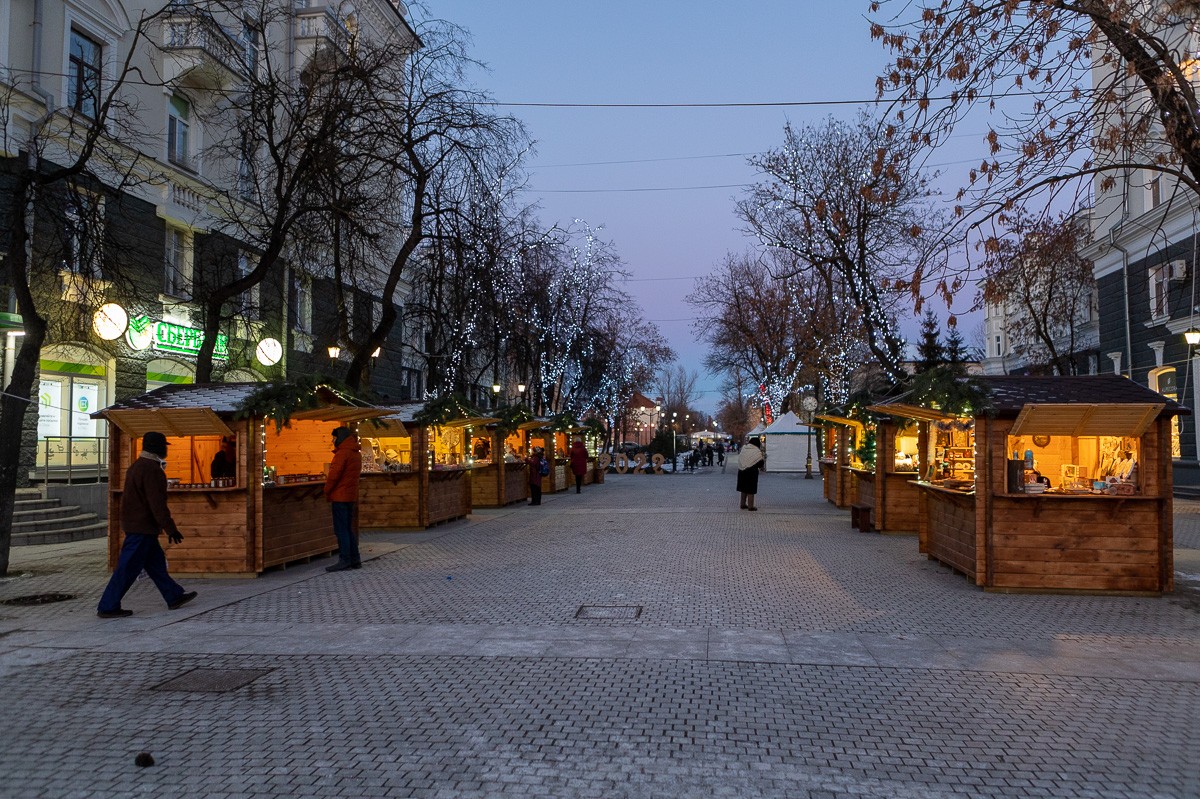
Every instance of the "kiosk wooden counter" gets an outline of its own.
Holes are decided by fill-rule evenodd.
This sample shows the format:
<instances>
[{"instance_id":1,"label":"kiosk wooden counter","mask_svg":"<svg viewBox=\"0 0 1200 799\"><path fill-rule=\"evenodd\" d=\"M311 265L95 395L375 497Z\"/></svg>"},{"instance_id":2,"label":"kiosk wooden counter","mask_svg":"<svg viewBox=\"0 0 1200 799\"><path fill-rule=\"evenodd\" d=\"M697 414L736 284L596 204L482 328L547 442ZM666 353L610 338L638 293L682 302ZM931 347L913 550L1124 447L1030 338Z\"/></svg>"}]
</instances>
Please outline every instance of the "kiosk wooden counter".
<instances>
[{"instance_id":1,"label":"kiosk wooden counter","mask_svg":"<svg viewBox=\"0 0 1200 799\"><path fill-rule=\"evenodd\" d=\"M385 413L379 409L336 404L294 412L287 426L278 430L273 420L256 415L240 419L242 403L263 385L256 383L223 384L169 385L115 404L95 414L111 422L109 441L109 567L114 567L121 543L120 515L125 472L141 450L141 436L152 430L164 433L170 446L165 470L169 481L168 504L185 540L168 548L172 572L182 575L220 575L253 576L275 566L336 551L329 507L323 496L324 472L332 457L331 434L334 428ZM209 464L223 438L232 438L235 448L236 476L214 479Z\"/></svg>"},{"instance_id":2,"label":"kiosk wooden counter","mask_svg":"<svg viewBox=\"0 0 1200 799\"><path fill-rule=\"evenodd\" d=\"M991 407L962 418L929 418L928 450L919 487L920 550L966 575L982 588L995 591L1070 591L1156 594L1173 590L1172 417L1189 411L1174 402L1121 376L1077 377L973 377L991 393ZM882 403L895 417L914 412L895 403Z\"/></svg>"}]
</instances>

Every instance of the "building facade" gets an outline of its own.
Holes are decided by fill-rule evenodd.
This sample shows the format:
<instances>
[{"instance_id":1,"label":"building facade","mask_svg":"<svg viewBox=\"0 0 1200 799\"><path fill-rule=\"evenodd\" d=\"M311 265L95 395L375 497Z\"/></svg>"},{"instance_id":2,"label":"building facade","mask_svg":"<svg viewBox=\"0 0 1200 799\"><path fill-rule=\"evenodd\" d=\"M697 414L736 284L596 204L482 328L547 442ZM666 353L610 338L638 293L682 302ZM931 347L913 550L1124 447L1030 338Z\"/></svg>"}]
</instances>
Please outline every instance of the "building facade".
<instances>
[{"instance_id":1,"label":"building facade","mask_svg":"<svg viewBox=\"0 0 1200 799\"><path fill-rule=\"evenodd\" d=\"M1092 240L1082 253L1093 261L1098 295L1100 372L1123 375L1184 405L1194 413L1173 418L1172 454L1178 468L1194 468L1198 459L1196 382L1198 374L1197 348L1187 342L1184 334L1200 324L1197 314L1197 265L1198 207L1194 193L1160 170L1128 167L1098 175L1093 184ZM1129 119L1140 121L1142 116L1149 116L1146 142L1122 161L1150 164L1157 153L1166 153L1161 124L1144 88L1127 78L1133 87L1121 101ZM1169 28L1148 32L1162 37L1181 65L1182 73L1194 79L1198 72L1194 54L1200 50L1193 20L1168 19ZM1106 67L1097 62L1095 83L1102 85L1104 70L1125 69L1120 60Z\"/></svg>"},{"instance_id":2,"label":"building facade","mask_svg":"<svg viewBox=\"0 0 1200 799\"><path fill-rule=\"evenodd\" d=\"M251 270L257 253L237 237L229 215L255 214L257 207L244 188L250 179L249 163L209 147L227 136L214 109L268 60L288 64L295 80L357 37L369 35L405 48L419 45L399 0L358 0L353 4L319 0L269 0L261 6L277 16L241 17L232 11L262 2L173 5L154 0L0 0L0 86L5 114L0 160L0 204L9 210L17 174L31 164L46 172L68 163L126 62L137 69L125 83L105 145L106 161L89 170L92 177L53 185L29 209L28 274L39 308L51 324L39 361L40 375L28 420L30 470L91 467L99 475L105 449L106 425L89 414L110 403L170 383L192 382L202 336L196 292L201 276L218 273L234 280ZM403 305L404 296L382 297L382 277L365 268L339 285L326 257L287 253L264 281L243 293L216 341L214 380L259 381L298 374L343 376L348 359L346 332L363 331L379 320L385 302ZM371 387L385 397L403 400L421 397L425 380L403 337L421 335L398 326L372 361ZM24 330L11 291L4 287L8 305L0 319L5 386ZM6 257L11 235L0 240L0 257ZM154 14L155 22L139 29L138 19ZM6 226L22 223L6 211Z\"/></svg>"}]
</instances>

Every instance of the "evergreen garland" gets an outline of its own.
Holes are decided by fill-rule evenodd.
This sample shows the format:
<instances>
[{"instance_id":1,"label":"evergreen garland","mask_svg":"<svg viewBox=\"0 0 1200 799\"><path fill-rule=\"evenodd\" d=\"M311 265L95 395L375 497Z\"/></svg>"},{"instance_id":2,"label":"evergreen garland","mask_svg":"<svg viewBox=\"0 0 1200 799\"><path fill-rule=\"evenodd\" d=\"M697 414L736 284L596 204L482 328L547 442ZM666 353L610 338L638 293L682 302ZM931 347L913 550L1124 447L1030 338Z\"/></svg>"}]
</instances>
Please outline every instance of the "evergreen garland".
<instances>
[{"instance_id":1,"label":"evergreen garland","mask_svg":"<svg viewBox=\"0 0 1200 799\"><path fill-rule=\"evenodd\" d=\"M462 394L453 393L430 399L414 417L414 422L423 427L440 427L462 419L477 418L484 415L469 402Z\"/></svg>"},{"instance_id":2,"label":"evergreen garland","mask_svg":"<svg viewBox=\"0 0 1200 799\"><path fill-rule=\"evenodd\" d=\"M349 388L334 379L321 377L301 376L290 380L272 380L255 389L240 402L234 416L236 420L251 418L268 418L275 422L277 432L290 425L291 416L296 412L334 405L354 405Z\"/></svg>"},{"instance_id":3,"label":"evergreen garland","mask_svg":"<svg viewBox=\"0 0 1200 799\"><path fill-rule=\"evenodd\" d=\"M500 420L495 424L499 432L506 437L517 431L520 425L535 418L531 411L523 404L504 405L490 414Z\"/></svg>"}]
</instances>

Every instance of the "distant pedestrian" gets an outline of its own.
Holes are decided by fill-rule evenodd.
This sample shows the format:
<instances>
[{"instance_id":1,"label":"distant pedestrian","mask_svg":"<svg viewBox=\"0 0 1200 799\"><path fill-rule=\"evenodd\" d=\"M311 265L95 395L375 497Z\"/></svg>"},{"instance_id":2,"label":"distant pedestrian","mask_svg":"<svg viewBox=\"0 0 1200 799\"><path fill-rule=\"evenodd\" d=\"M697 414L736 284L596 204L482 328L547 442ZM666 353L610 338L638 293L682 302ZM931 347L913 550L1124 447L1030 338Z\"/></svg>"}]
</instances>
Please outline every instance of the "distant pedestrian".
<instances>
[{"instance_id":1,"label":"distant pedestrian","mask_svg":"<svg viewBox=\"0 0 1200 799\"><path fill-rule=\"evenodd\" d=\"M581 493L584 477L588 468L588 462L589 458L587 450L582 439L577 439L573 442L570 452L570 466L575 478L576 488L576 494Z\"/></svg>"},{"instance_id":2,"label":"distant pedestrian","mask_svg":"<svg viewBox=\"0 0 1200 799\"><path fill-rule=\"evenodd\" d=\"M117 564L97 607L97 615L101 618L115 618L131 616L132 611L121 608L122 599L144 568L170 609L177 609L196 597L196 591L187 592L169 576L165 555L158 540L159 532L166 531L169 542L179 544L184 539L172 518L167 502L167 481L165 469L168 444L163 433L150 431L142 437L142 450L126 472L121 498L121 526L124 533L124 540Z\"/></svg>"},{"instance_id":3,"label":"distant pedestrian","mask_svg":"<svg viewBox=\"0 0 1200 799\"><path fill-rule=\"evenodd\" d=\"M334 532L339 544L339 562L326 568L327 572L361 568L361 559L356 535L353 529L353 513L359 490L359 479L362 468L362 460L359 441L352 429L343 426L333 430L334 455L327 474L324 489L325 498L331 503Z\"/></svg>"},{"instance_id":4,"label":"distant pedestrian","mask_svg":"<svg viewBox=\"0 0 1200 799\"><path fill-rule=\"evenodd\" d=\"M542 493L542 480L549 472L549 464L544 455L544 449L540 447L533 447L531 454L526 461L528 468L528 476L530 488L530 500L529 505L540 505Z\"/></svg>"},{"instance_id":5,"label":"distant pedestrian","mask_svg":"<svg viewBox=\"0 0 1200 799\"><path fill-rule=\"evenodd\" d=\"M765 457L761 449L761 440L757 437L753 437L741 449L738 460L738 468L736 489L740 492L740 508L756 512L755 497L757 492L759 472L765 469Z\"/></svg>"},{"instance_id":6,"label":"distant pedestrian","mask_svg":"<svg viewBox=\"0 0 1200 799\"><path fill-rule=\"evenodd\" d=\"M722 442L717 442L715 449L717 461L720 466L723 474L725 471L725 448Z\"/></svg>"}]
</instances>

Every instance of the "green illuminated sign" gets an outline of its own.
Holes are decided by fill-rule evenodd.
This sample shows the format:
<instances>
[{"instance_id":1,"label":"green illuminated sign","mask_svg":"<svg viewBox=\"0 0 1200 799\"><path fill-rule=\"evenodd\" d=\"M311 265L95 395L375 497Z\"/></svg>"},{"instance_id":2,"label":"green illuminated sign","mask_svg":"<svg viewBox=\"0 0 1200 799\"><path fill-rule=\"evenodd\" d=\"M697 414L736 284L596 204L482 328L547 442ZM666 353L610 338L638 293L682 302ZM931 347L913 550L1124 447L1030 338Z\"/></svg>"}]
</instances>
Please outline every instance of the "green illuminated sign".
<instances>
[{"instance_id":1,"label":"green illuminated sign","mask_svg":"<svg viewBox=\"0 0 1200 799\"><path fill-rule=\"evenodd\" d=\"M153 320L145 316L138 316L130 321L126 336L128 344L135 349L143 350L150 346L157 351L193 356L197 355L205 337L202 330L158 320ZM223 334L218 334L213 356L217 360L228 360L228 337Z\"/></svg>"}]
</instances>

